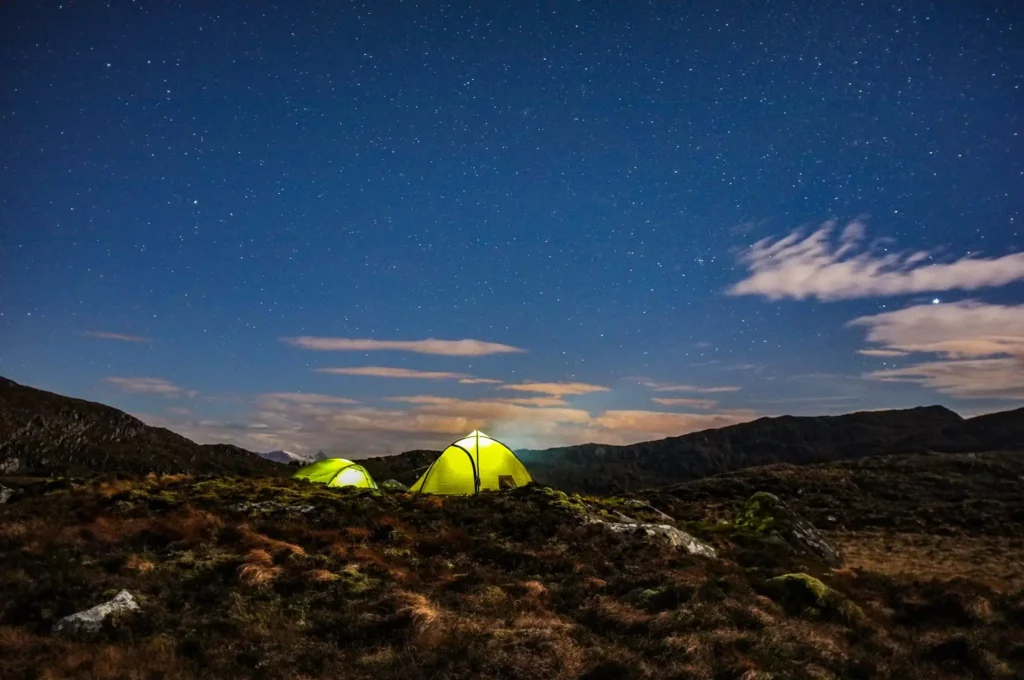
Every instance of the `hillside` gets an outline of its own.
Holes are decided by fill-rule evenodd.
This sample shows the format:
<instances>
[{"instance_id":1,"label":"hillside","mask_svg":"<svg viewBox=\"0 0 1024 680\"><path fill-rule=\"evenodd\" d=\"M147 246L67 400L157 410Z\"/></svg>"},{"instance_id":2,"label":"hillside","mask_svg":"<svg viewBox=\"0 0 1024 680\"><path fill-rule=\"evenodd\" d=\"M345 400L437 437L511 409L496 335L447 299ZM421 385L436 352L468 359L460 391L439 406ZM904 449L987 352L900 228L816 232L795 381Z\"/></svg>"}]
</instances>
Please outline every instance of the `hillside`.
<instances>
[{"instance_id":1,"label":"hillside","mask_svg":"<svg viewBox=\"0 0 1024 680\"><path fill-rule=\"evenodd\" d=\"M0 678L211 678L524 679L790 678L800 680L855 678L1013 678L1024 674L1024 574L1022 570L1024 457L991 454L895 457L846 463L749 470L674 488L643 501L568 495L536 485L472 497L420 497L398 492L325 488L285 479L171 477L26 484L0 510ZM824 524L820 539L840 546L847 564L833 568L793 543L780 515L753 514L751 491L767 491ZM138 602L139 611L113 616L95 633L52 632L60 618L108 600L123 589ZM610 530L624 516L685 531L710 545L717 555L697 554L636 530Z\"/></svg>"},{"instance_id":2,"label":"hillside","mask_svg":"<svg viewBox=\"0 0 1024 680\"><path fill-rule=\"evenodd\" d=\"M833 416L808 417L790 416L763 418L738 425L625 446L590 444L540 450L521 450L516 452L536 480L565 490L592 493L616 493L678 483L750 467L780 463L805 464L892 454L935 451L950 452L1024 450L1024 409L986 415L966 420L942 406L933 406L902 410L872 411ZM408 485L440 452L417 451L391 456L367 459L361 462L378 479L395 478Z\"/></svg>"},{"instance_id":3,"label":"hillside","mask_svg":"<svg viewBox=\"0 0 1024 680\"><path fill-rule=\"evenodd\" d=\"M277 475L286 468L240 448L229 445L200 445L166 429L151 427L117 409L96 403L67 397L22 385L0 377L0 475L85 475L101 472L120 472L132 474L163 473L208 473Z\"/></svg>"}]
</instances>

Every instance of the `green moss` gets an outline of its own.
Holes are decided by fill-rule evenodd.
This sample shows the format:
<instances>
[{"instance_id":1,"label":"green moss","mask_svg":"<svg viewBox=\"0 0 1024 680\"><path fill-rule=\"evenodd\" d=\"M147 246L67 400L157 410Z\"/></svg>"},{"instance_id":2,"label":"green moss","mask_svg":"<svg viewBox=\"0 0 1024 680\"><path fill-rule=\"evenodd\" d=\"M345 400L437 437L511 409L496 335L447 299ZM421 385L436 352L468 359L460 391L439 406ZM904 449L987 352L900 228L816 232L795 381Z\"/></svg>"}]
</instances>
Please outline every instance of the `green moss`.
<instances>
[{"instance_id":1,"label":"green moss","mask_svg":"<svg viewBox=\"0 0 1024 680\"><path fill-rule=\"evenodd\" d=\"M848 624L858 624L866 621L866 616L861 608L845 596L816 578L805 573L791 573L772 578L767 583L770 593L792 611L808 618L819 618L839 620Z\"/></svg>"},{"instance_id":2,"label":"green moss","mask_svg":"<svg viewBox=\"0 0 1024 680\"><path fill-rule=\"evenodd\" d=\"M733 524L737 529L761 533L769 533L774 530L778 520L773 514L773 509L781 503L778 497L768 492L757 492L750 497L736 517Z\"/></svg>"}]
</instances>

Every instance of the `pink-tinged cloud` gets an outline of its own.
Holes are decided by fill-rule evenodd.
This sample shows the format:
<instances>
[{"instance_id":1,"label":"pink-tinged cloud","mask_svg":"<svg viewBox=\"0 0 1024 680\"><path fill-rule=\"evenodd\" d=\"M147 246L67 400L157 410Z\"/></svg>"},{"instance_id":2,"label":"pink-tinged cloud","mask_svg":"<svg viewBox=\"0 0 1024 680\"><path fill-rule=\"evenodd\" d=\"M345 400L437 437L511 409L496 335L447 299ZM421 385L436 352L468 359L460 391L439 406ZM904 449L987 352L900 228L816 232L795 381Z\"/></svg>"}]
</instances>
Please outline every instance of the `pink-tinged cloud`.
<instances>
[{"instance_id":1,"label":"pink-tinged cloud","mask_svg":"<svg viewBox=\"0 0 1024 680\"><path fill-rule=\"evenodd\" d=\"M876 349L862 349L857 352L864 356L888 358L908 356L909 353L904 351L898 350Z\"/></svg>"},{"instance_id":2,"label":"pink-tinged cloud","mask_svg":"<svg viewBox=\"0 0 1024 680\"><path fill-rule=\"evenodd\" d=\"M278 392L276 393L266 393L260 396L266 399L278 400L298 404L320 405L331 404L356 404L360 403L357 399L312 393L304 393L300 392L296 393Z\"/></svg>"},{"instance_id":3,"label":"pink-tinged cloud","mask_svg":"<svg viewBox=\"0 0 1024 680\"><path fill-rule=\"evenodd\" d=\"M119 333L99 331L85 331L84 335L91 338L112 340L124 342L139 343L150 343L153 339L145 337Z\"/></svg>"},{"instance_id":4,"label":"pink-tinged cloud","mask_svg":"<svg viewBox=\"0 0 1024 680\"><path fill-rule=\"evenodd\" d=\"M508 345L471 339L451 340L429 339L410 341L397 341L364 339L302 336L282 338L282 341L294 347L310 350L327 351L402 351L426 354L450 356L481 356L506 353L520 353L526 350Z\"/></svg>"},{"instance_id":5,"label":"pink-tinged cloud","mask_svg":"<svg viewBox=\"0 0 1024 680\"><path fill-rule=\"evenodd\" d=\"M752 420L760 416L752 411L731 411L724 413L697 414L687 413L669 413L639 410L612 410L604 412L594 419L594 424L607 430L632 432L637 436L675 436L701 430L728 426Z\"/></svg>"},{"instance_id":6,"label":"pink-tinged cloud","mask_svg":"<svg viewBox=\"0 0 1024 680\"><path fill-rule=\"evenodd\" d=\"M370 366L364 367L320 368L315 371L326 374L363 376L387 378L410 379L429 379L434 380L457 379L466 378L465 374L450 372L444 372L424 371L412 369L389 367Z\"/></svg>"},{"instance_id":7,"label":"pink-tinged cloud","mask_svg":"<svg viewBox=\"0 0 1024 680\"><path fill-rule=\"evenodd\" d=\"M1002 355L1024 355L1024 305L1009 306L988 304L971 301L953 303L925 304L855 319L848 325L868 328L867 340L890 350L933 353L952 358L959 358Z\"/></svg>"},{"instance_id":8,"label":"pink-tinged cloud","mask_svg":"<svg viewBox=\"0 0 1024 680\"><path fill-rule=\"evenodd\" d=\"M955 303L918 305L899 310L855 319L849 325L867 328L867 340L882 346L879 350L907 353L922 353L934 355L936 359L901 367L870 372L864 377L885 382L909 382L953 396L968 399L1024 399L1024 305L1008 306L966 301Z\"/></svg>"},{"instance_id":9,"label":"pink-tinged cloud","mask_svg":"<svg viewBox=\"0 0 1024 680\"><path fill-rule=\"evenodd\" d=\"M718 402L713 400L692 398L658 398L656 397L651 400L659 405L668 406L677 406L704 409L711 409L716 407Z\"/></svg>"},{"instance_id":10,"label":"pink-tinged cloud","mask_svg":"<svg viewBox=\"0 0 1024 680\"><path fill-rule=\"evenodd\" d=\"M899 253L879 252L863 245L865 233L864 225L855 221L845 227L836 244L831 237L836 223L830 222L805 238L798 230L779 240L764 239L753 245L739 259L748 269L751 275L726 290L731 295L760 295L770 300L815 298L823 301L956 290L973 290L1004 285L1024 279L1024 251L994 258L964 257L949 263L930 263L933 254L927 252Z\"/></svg>"},{"instance_id":11,"label":"pink-tinged cloud","mask_svg":"<svg viewBox=\"0 0 1024 680\"><path fill-rule=\"evenodd\" d=\"M135 394L155 395L169 398L194 397L199 393L194 390L187 390L167 380L157 378L135 377L108 377L103 380L113 385L125 392Z\"/></svg>"},{"instance_id":12,"label":"pink-tinged cloud","mask_svg":"<svg viewBox=\"0 0 1024 680\"><path fill-rule=\"evenodd\" d=\"M402 408L383 408L337 404L311 404L260 396L252 404L252 412L240 422L231 423L185 418L174 419L146 416L146 422L162 424L200 442L226 441L255 450L285 449L307 454L320 450L353 458L394 453L413 448L441 448L472 429L482 429L514 446L546 447L595 441L605 443L630 443L741 422L757 415L747 411L723 411L715 413L666 413L647 411L607 411L594 415L583 409L518 403L516 399L468 400L431 395L396 396L389 400L406 406Z\"/></svg>"},{"instance_id":13,"label":"pink-tinged cloud","mask_svg":"<svg viewBox=\"0 0 1024 680\"><path fill-rule=\"evenodd\" d=\"M609 388L601 386L575 382L568 383L556 382L547 383L531 382L532 383L510 384L502 385L501 389L511 390L524 392L544 394L556 397L563 397L573 395L583 395L600 392L608 392Z\"/></svg>"},{"instance_id":14,"label":"pink-tinged cloud","mask_svg":"<svg viewBox=\"0 0 1024 680\"><path fill-rule=\"evenodd\" d=\"M1024 359L1013 357L925 362L902 368L881 370L868 373L866 377L885 382L904 382L917 384L951 396L966 399L1001 399L1017 401L1024 400Z\"/></svg>"},{"instance_id":15,"label":"pink-tinged cloud","mask_svg":"<svg viewBox=\"0 0 1024 680\"><path fill-rule=\"evenodd\" d=\"M504 381L494 379L482 378L464 378L459 380L459 383L464 384L500 384Z\"/></svg>"},{"instance_id":16,"label":"pink-tinged cloud","mask_svg":"<svg viewBox=\"0 0 1024 680\"><path fill-rule=\"evenodd\" d=\"M740 391L741 388L736 386L699 386L687 384L676 384L653 381L644 379L640 380L640 384L647 387L656 392L679 392L702 393L712 394L719 393L728 393Z\"/></svg>"}]
</instances>

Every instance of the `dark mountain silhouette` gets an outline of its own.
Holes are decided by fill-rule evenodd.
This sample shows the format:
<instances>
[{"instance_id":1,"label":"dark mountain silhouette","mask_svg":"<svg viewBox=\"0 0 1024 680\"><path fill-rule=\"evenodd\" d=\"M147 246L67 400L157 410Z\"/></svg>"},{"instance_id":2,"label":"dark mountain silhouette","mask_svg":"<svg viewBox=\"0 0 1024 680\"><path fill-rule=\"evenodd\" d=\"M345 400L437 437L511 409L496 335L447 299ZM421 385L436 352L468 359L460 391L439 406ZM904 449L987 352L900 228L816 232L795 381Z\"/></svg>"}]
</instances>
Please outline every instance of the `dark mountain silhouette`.
<instances>
[{"instance_id":1,"label":"dark mountain silhouette","mask_svg":"<svg viewBox=\"0 0 1024 680\"><path fill-rule=\"evenodd\" d=\"M136 418L114 408L21 385L0 376L0 475L60 475L71 476L108 472L119 472L135 474L158 473L204 473L278 475L289 468L261 458L253 453L232 445L200 445L166 429L148 426Z\"/></svg>"},{"instance_id":2,"label":"dark mountain silhouette","mask_svg":"<svg viewBox=\"0 0 1024 680\"><path fill-rule=\"evenodd\" d=\"M625 446L589 444L543 450L524 450L516 452L537 481L567 490L594 493L614 493L673 484L750 467L780 463L805 464L901 453L1024 450L1024 409L987 415L967 420L941 405L900 410L861 412L837 416L763 418L742 424ZM403 483L415 478L411 471L428 464L433 458L421 451L364 461L364 465L376 476L378 467Z\"/></svg>"}]
</instances>

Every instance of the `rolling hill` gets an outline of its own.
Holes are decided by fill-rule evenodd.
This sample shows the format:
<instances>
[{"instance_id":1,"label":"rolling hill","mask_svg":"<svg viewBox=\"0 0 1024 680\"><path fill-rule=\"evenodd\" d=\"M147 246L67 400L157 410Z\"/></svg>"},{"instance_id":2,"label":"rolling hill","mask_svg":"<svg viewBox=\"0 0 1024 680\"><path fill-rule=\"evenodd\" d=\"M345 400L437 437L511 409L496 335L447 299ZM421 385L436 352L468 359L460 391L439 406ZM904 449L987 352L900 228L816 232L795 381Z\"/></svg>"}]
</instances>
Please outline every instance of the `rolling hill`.
<instances>
[{"instance_id":1,"label":"rolling hill","mask_svg":"<svg viewBox=\"0 0 1024 680\"><path fill-rule=\"evenodd\" d=\"M70 476L109 472L136 474L159 473L213 473L247 475L278 475L289 469L238 447L224 444L201 445L166 429L148 426L136 418L114 408L25 386L0 377L0 475L59 475Z\"/></svg>"},{"instance_id":2,"label":"rolling hill","mask_svg":"<svg viewBox=\"0 0 1024 680\"><path fill-rule=\"evenodd\" d=\"M836 416L763 418L742 424L625 446L590 444L540 450L522 450L516 452L536 480L562 489L593 493L614 493L683 482L750 467L782 463L805 464L901 453L1009 451L1024 451L1024 408L967 419L940 405L902 410L860 412ZM428 464L437 453L419 451L393 456L367 459L362 463L376 477L384 473L406 483L415 480L415 471Z\"/></svg>"}]
</instances>

